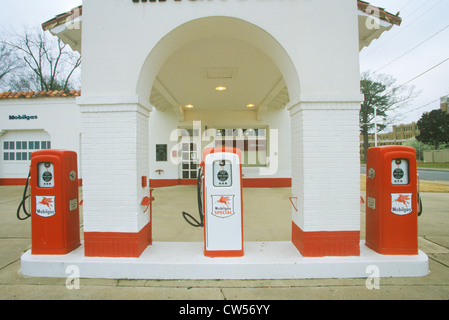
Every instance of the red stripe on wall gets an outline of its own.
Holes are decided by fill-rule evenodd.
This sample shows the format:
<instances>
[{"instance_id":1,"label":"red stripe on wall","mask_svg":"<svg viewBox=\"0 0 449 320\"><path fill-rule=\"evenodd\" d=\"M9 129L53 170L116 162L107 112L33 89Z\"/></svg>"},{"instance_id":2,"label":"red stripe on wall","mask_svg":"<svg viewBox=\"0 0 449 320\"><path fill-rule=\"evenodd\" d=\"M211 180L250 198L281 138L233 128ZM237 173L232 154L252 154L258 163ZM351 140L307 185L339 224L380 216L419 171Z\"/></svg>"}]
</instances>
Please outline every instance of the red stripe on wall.
<instances>
[{"instance_id":1,"label":"red stripe on wall","mask_svg":"<svg viewBox=\"0 0 449 320\"><path fill-rule=\"evenodd\" d=\"M25 178L3 178L1 179L0 180L0 185L7 186L25 186L27 179ZM81 186L82 186L82 179L79 179L78 181L78 185Z\"/></svg>"},{"instance_id":2,"label":"red stripe on wall","mask_svg":"<svg viewBox=\"0 0 449 320\"><path fill-rule=\"evenodd\" d=\"M243 187L252 188L272 188L287 187L291 187L292 178L243 178ZM150 186L154 188L161 187L173 186L182 185L197 185L197 179L150 179ZM19 178L4 178L0 180L0 185L7 186L24 186L27 179ZM82 186L82 179L79 179L79 186Z\"/></svg>"},{"instance_id":3,"label":"red stripe on wall","mask_svg":"<svg viewBox=\"0 0 449 320\"><path fill-rule=\"evenodd\" d=\"M292 179L290 178L243 178L243 187L250 188L272 188L287 187L291 187ZM197 179L150 179L150 186L153 188L170 186L185 185L197 185Z\"/></svg>"},{"instance_id":4,"label":"red stripe on wall","mask_svg":"<svg viewBox=\"0 0 449 320\"><path fill-rule=\"evenodd\" d=\"M5 186L25 186L27 179L25 178L3 178L1 179L0 180L0 185Z\"/></svg>"}]
</instances>

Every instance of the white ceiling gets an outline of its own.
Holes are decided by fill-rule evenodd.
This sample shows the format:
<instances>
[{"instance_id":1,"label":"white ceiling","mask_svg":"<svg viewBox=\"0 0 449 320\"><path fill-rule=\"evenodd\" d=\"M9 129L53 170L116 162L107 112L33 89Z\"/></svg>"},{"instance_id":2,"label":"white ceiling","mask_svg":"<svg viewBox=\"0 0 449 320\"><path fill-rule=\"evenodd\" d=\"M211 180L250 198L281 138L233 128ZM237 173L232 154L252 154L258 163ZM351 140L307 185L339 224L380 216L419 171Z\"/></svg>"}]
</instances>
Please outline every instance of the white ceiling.
<instances>
[{"instance_id":1,"label":"white ceiling","mask_svg":"<svg viewBox=\"0 0 449 320\"><path fill-rule=\"evenodd\" d=\"M257 109L277 86L282 78L280 71L270 58L259 49L248 43L237 39L222 37L211 37L193 42L180 49L169 58L160 71L157 77L157 83L152 93L151 102L156 104L154 107L164 109L170 105L177 104L185 108L186 105L193 105L195 110L249 110L247 104L255 104L253 111ZM214 89L219 86L226 86L226 91L218 91ZM159 96L161 92L166 99L165 104Z\"/></svg>"}]
</instances>

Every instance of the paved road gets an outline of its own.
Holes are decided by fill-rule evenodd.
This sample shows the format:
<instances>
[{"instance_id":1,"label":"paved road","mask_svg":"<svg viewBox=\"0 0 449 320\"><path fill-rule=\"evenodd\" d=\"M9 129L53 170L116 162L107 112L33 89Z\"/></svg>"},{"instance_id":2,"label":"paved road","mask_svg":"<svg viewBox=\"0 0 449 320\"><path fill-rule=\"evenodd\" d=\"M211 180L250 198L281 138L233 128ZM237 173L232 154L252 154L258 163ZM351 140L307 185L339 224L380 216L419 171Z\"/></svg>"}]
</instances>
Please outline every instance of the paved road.
<instances>
[{"instance_id":1,"label":"paved road","mask_svg":"<svg viewBox=\"0 0 449 320\"><path fill-rule=\"evenodd\" d=\"M419 169L418 172L419 176L421 180L432 181L449 181L449 171L435 170L426 169L424 170ZM362 174L366 174L366 167L365 165L361 165L361 172Z\"/></svg>"}]
</instances>

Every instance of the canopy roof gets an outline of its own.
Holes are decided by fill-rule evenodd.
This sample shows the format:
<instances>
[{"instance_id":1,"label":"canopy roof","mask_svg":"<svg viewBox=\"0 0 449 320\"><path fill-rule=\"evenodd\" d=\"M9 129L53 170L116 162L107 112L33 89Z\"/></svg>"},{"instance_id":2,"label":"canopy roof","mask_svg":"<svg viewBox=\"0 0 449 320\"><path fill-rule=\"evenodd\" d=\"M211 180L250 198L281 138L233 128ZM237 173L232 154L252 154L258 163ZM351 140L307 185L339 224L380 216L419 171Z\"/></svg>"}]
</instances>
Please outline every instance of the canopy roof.
<instances>
[{"instance_id":1,"label":"canopy roof","mask_svg":"<svg viewBox=\"0 0 449 320\"><path fill-rule=\"evenodd\" d=\"M395 15L388 12L383 8L373 6L368 2L358 0L359 17L359 32L360 50L370 45L372 41L379 38L383 32L389 30L395 25L399 26L403 20L399 17L399 13ZM83 9L82 5L80 5L47 21L42 24L42 28L49 31L60 38L63 42L71 46L73 50L81 52L82 17ZM367 22L368 17L375 19L371 22ZM377 25L373 28L372 23ZM135 0L134 2L139 2L139 0Z\"/></svg>"},{"instance_id":2,"label":"canopy roof","mask_svg":"<svg viewBox=\"0 0 449 320\"><path fill-rule=\"evenodd\" d=\"M195 92L195 96L200 96L206 101L208 106L224 107L228 110L248 110L247 105L240 102L245 99L242 95L234 94L224 102L217 103L211 97L212 93L203 88L200 84L203 78L211 76L231 79L235 87L242 88L249 83L253 84L245 92L246 96L251 96L257 108L251 110L257 110L258 119L268 109L281 109L285 107L290 99L286 85L279 71L270 60L255 65L256 61L260 61L265 56L244 42L227 39L228 43L225 47L222 40L218 42L207 38L202 42L196 43L184 49L182 53L185 60L187 56L192 65L201 65L205 61L197 61L202 55L197 54L199 49L216 48L210 58L218 59L219 55L226 56L230 54L227 50L231 46L241 59L229 68L209 69L203 67L202 74L191 71L186 64L176 63L176 53L172 63L167 63L161 70L154 83L151 94L150 103L159 110L172 108L177 115L182 119L182 110L187 96ZM375 7L364 1L358 1L359 50L369 46L373 40L378 39L384 32L389 30L395 25L399 26L403 20L397 15L388 12L383 8ZM43 29L49 31L77 51L81 53L83 6L78 6L42 24ZM233 77L238 68L256 70L260 73L248 72L248 74L255 74L254 78ZM157 0L144 1L149 5ZM191 78L188 84L181 79ZM201 106L195 106L196 110L201 110ZM208 60L209 64L207 67L215 64ZM244 59L251 53L252 57ZM141 0L132 0L137 3ZM276 83L271 83L274 78Z\"/></svg>"}]
</instances>

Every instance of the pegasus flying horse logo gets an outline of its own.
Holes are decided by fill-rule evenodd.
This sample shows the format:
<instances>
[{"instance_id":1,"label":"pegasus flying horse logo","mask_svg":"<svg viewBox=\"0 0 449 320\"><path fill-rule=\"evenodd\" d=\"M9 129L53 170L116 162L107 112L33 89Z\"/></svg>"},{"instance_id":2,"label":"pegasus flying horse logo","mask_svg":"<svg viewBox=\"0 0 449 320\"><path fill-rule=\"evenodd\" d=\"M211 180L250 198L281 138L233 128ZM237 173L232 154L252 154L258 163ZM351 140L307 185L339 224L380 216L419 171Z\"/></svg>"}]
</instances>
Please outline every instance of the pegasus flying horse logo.
<instances>
[{"instance_id":1,"label":"pegasus flying horse logo","mask_svg":"<svg viewBox=\"0 0 449 320\"><path fill-rule=\"evenodd\" d=\"M49 208L51 208L53 205L53 199L44 197L43 198L39 203L39 204L44 205L45 205Z\"/></svg>"},{"instance_id":2,"label":"pegasus flying horse logo","mask_svg":"<svg viewBox=\"0 0 449 320\"><path fill-rule=\"evenodd\" d=\"M216 202L218 203L225 204L223 205L229 206L231 201L230 197L221 196L221 198Z\"/></svg>"},{"instance_id":3,"label":"pegasus flying horse logo","mask_svg":"<svg viewBox=\"0 0 449 320\"><path fill-rule=\"evenodd\" d=\"M409 201L411 200L409 195L399 195L397 199L393 201L400 203L401 203L407 206L409 205Z\"/></svg>"}]
</instances>

